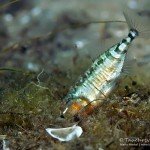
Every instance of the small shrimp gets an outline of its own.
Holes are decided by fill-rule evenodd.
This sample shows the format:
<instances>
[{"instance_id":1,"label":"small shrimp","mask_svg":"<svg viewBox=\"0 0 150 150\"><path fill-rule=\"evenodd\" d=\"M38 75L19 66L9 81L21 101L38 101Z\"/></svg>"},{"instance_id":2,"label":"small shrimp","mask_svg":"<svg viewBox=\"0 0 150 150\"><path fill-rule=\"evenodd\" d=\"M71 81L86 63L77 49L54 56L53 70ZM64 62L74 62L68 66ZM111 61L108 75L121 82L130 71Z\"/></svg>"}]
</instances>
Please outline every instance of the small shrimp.
<instances>
[{"instance_id":1,"label":"small shrimp","mask_svg":"<svg viewBox=\"0 0 150 150\"><path fill-rule=\"evenodd\" d=\"M124 15L129 28L129 32L127 37L121 40L119 43L115 44L106 51L95 60L90 69L89 69L85 72L84 76L80 78L76 85L72 88L64 99L66 104L66 108L63 112L63 116L69 115L74 116L78 114L85 117L86 116L92 113L95 108L99 106L100 102L101 102L107 98L115 87L118 80L121 75L124 64L124 63L129 46L130 46L134 39L147 35L149 36L148 32L145 32L145 27L143 31L137 26L138 24L137 23L135 27L135 22L133 22L133 18L131 18L129 12L125 12ZM45 130L53 137L60 140L61 141L66 141L74 139L75 137L79 137L82 133L83 132L81 127L76 125L72 127L55 129L49 128ZM135 15L134 18L135 20Z\"/></svg>"}]
</instances>

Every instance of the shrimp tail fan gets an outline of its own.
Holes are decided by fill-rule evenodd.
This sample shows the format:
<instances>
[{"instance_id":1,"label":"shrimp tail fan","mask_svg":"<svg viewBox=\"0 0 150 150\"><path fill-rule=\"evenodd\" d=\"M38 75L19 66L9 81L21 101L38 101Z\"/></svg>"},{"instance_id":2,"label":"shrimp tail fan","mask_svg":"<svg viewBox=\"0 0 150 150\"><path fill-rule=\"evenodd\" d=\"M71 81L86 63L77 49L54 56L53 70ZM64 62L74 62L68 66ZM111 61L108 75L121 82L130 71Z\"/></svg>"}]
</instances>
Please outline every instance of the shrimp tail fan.
<instances>
[{"instance_id":1,"label":"shrimp tail fan","mask_svg":"<svg viewBox=\"0 0 150 150\"><path fill-rule=\"evenodd\" d=\"M135 12L127 8L125 8L123 12L125 19L128 25L128 29L131 30L137 31L137 34L139 38L150 38L150 21L146 21L148 20L146 17L140 16Z\"/></svg>"}]
</instances>

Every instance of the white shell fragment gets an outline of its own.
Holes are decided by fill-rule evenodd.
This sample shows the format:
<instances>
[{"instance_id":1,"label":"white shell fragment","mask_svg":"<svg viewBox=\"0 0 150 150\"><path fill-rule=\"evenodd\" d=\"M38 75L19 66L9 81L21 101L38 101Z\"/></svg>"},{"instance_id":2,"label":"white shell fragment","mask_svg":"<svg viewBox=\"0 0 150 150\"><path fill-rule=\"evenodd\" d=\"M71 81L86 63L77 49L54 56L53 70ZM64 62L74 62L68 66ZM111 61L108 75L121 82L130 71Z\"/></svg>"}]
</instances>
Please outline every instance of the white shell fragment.
<instances>
[{"instance_id":1,"label":"white shell fragment","mask_svg":"<svg viewBox=\"0 0 150 150\"><path fill-rule=\"evenodd\" d=\"M46 131L54 138L58 139L60 141L69 141L74 139L80 137L83 131L81 127L76 125L71 126L73 127L61 128L47 128Z\"/></svg>"}]
</instances>

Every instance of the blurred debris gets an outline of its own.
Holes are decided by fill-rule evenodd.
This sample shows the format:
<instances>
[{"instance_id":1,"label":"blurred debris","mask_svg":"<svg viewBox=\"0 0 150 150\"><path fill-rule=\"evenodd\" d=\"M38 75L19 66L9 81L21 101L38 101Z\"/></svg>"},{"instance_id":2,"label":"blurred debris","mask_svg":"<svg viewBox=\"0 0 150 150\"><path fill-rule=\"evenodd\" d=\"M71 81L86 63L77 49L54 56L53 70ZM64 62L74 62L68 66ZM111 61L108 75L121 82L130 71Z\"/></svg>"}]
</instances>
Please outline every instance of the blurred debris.
<instances>
[{"instance_id":1,"label":"blurred debris","mask_svg":"<svg viewBox=\"0 0 150 150\"><path fill-rule=\"evenodd\" d=\"M6 137L6 135L0 135L0 150L10 150L9 145L10 144Z\"/></svg>"},{"instance_id":2,"label":"blurred debris","mask_svg":"<svg viewBox=\"0 0 150 150\"><path fill-rule=\"evenodd\" d=\"M3 0L3 2L1 2L0 13L3 13L15 15L18 11L20 11L24 9L28 9L32 7L31 4L31 2L27 0L26 1L18 0L11 0L13 1L7 0Z\"/></svg>"}]
</instances>

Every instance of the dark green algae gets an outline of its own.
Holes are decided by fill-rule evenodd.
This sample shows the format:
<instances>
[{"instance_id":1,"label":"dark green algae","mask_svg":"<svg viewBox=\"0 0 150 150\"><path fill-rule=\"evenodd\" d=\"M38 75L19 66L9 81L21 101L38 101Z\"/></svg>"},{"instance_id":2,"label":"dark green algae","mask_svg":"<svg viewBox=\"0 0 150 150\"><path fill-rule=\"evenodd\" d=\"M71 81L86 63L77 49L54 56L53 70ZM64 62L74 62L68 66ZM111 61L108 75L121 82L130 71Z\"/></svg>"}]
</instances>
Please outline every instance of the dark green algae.
<instances>
[{"instance_id":1,"label":"dark green algae","mask_svg":"<svg viewBox=\"0 0 150 150\"><path fill-rule=\"evenodd\" d=\"M120 138L132 137L141 138L149 138L150 128L147 126L150 126L150 106L149 102L150 94L150 89L149 84L142 82L139 76L128 76L130 75L123 76L119 83L117 88L112 93L109 98L104 101L101 106L97 109L87 118L83 118L83 122L79 124L84 128L84 133L80 138L68 143L61 143L49 137L45 131L45 128L50 127L59 127L72 125L72 121L59 118L63 106L62 99L67 94L69 87L73 84L71 79L66 76L67 73L57 67L57 72L47 73L47 78L41 77L39 78L44 81L38 82L37 77L38 74L34 72L22 72L6 70L0 71L1 75L0 93L1 97L0 104L1 102L0 119L0 128L1 134L6 135L10 142L10 147L14 149L25 147L30 149L30 147L37 148L40 146L48 148L57 149L57 144L59 149L69 149L84 148L88 145L92 149L102 148L115 149L120 147ZM76 70L71 72L70 71L71 76L78 74L81 72ZM76 69L81 66L78 64L75 67ZM60 77L61 75L61 83L60 81ZM122 147L125 149L128 147Z\"/></svg>"}]
</instances>

